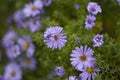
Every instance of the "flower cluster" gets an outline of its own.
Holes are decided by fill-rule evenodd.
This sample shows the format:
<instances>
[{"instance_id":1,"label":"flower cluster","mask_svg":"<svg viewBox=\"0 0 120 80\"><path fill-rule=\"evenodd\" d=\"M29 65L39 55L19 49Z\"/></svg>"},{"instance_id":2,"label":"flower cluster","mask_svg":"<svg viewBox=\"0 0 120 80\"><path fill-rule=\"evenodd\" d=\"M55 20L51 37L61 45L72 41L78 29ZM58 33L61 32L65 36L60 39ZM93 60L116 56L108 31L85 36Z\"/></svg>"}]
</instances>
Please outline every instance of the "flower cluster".
<instances>
[{"instance_id":1,"label":"flower cluster","mask_svg":"<svg viewBox=\"0 0 120 80\"><path fill-rule=\"evenodd\" d=\"M95 65L96 67L96 61L95 63L96 58L93 57L94 53L94 52L91 48L86 45L87 46L84 46L76 47L74 51L73 49L72 52L70 55L71 56L70 60L73 67L76 67L74 68L78 71L82 71L81 72L79 76L80 78L78 79L83 80L92 80L90 79L94 80L96 78L94 78L96 74L96 72L99 72L100 70L98 67L96 70ZM95 25L94 21L96 20L95 14L96 16L99 11L101 14L101 9L99 5L98 4L94 2L90 2L88 5L87 9L90 14L87 16L85 24L87 25L85 27L87 30L92 29L93 25L94 27ZM93 43L94 43L93 47L98 47L102 45L103 43L103 35L101 35L97 34L93 39ZM73 77L69 77L70 80L76 80L76 77L72 76Z\"/></svg>"},{"instance_id":2,"label":"flower cluster","mask_svg":"<svg viewBox=\"0 0 120 80\"><path fill-rule=\"evenodd\" d=\"M44 8L43 10L44 5L47 6L49 6L50 5L52 1L50 0L43 0L45 1L39 0L34 0L34 1L27 4L26 4L24 8L19 10L14 13L13 18L14 16L14 21L16 22L18 27L20 28L24 28L26 30L30 30L31 32L35 32L39 30L40 26L41 28L42 26L40 22L42 15L44 12Z\"/></svg>"},{"instance_id":3,"label":"flower cluster","mask_svg":"<svg viewBox=\"0 0 120 80\"><path fill-rule=\"evenodd\" d=\"M89 47L87 46L79 46L81 47L76 47L76 49L74 50L72 50L72 54L70 56L72 57L70 58L72 66L76 68L75 69L82 72L80 75L80 77L82 80L86 80L89 79L90 80L92 75L93 80L94 80L94 75L95 77L96 72L98 72L95 68L95 63L96 65L95 60L96 60L93 56L94 51Z\"/></svg>"},{"instance_id":4,"label":"flower cluster","mask_svg":"<svg viewBox=\"0 0 120 80\"><path fill-rule=\"evenodd\" d=\"M9 60L10 60L9 64L6 65L4 74L3 76L4 80L21 80L22 78L22 69L26 69L35 70L36 66L36 62L37 63L33 56L35 51L35 47L30 37L25 35L21 37L21 36L18 35L15 31L11 30L7 32L3 38L2 43L3 45L6 50L6 54Z\"/></svg>"},{"instance_id":5,"label":"flower cluster","mask_svg":"<svg viewBox=\"0 0 120 80\"><path fill-rule=\"evenodd\" d=\"M86 16L88 17L86 18L85 23L85 28L88 30L92 29L93 26L95 26L95 22L96 18L95 15L97 15L97 14L102 12L101 8L97 3L93 2L89 2L88 7L87 5L87 9L90 14ZM102 45L103 43L103 35L100 35L99 34L95 35L95 37L93 39L93 43L94 45L92 46L97 47L98 47Z\"/></svg>"},{"instance_id":6,"label":"flower cluster","mask_svg":"<svg viewBox=\"0 0 120 80\"><path fill-rule=\"evenodd\" d=\"M88 30L92 29L93 26L95 26L95 21L96 19L95 15L97 15L97 14L102 12L101 8L97 3L93 2L89 2L88 6L87 7L87 11L89 12L89 16L88 14L85 21L85 28Z\"/></svg>"},{"instance_id":7,"label":"flower cluster","mask_svg":"<svg viewBox=\"0 0 120 80\"><path fill-rule=\"evenodd\" d=\"M35 50L35 46L32 41L32 40L29 36L25 35L21 36L17 34L14 30L9 30L4 36L2 40L2 44L6 51L7 58L8 58L10 62L6 65L3 77L1 74L0 79L1 80L22 80L22 69L27 69L32 70L32 71L36 69L36 66L37 62L35 58L34 57ZM50 5L52 1L50 0L43 0L45 1L39 0L34 0L34 1L27 4L25 6L23 9L20 9L14 13L13 17L8 18L7 20L8 26L10 26L12 22L12 21L16 22L18 27L21 28L23 28L27 30L27 29L31 31L31 32L35 32L38 31L38 30L41 26L40 20L41 18L41 13L42 15L44 11L43 8L44 6L48 6ZM59 40L60 39L61 40L60 38L61 38L64 38L65 37L63 35L64 34L57 34L60 35L60 36ZM63 46L65 46L58 41L61 45L58 45L60 49ZM0 53L0 60L2 59L1 52ZM65 43L66 41L64 40L61 42ZM62 35L64 37L62 37L61 37Z\"/></svg>"}]
</instances>

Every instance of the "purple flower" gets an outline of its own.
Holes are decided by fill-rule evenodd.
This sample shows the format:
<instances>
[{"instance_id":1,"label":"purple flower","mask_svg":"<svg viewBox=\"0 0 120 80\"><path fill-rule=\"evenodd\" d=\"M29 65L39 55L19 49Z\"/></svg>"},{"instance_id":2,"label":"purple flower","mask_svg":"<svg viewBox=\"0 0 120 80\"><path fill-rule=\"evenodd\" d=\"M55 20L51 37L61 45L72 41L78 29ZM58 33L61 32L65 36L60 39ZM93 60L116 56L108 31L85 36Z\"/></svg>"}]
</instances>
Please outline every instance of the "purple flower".
<instances>
[{"instance_id":1,"label":"purple flower","mask_svg":"<svg viewBox=\"0 0 120 80\"><path fill-rule=\"evenodd\" d=\"M22 73L21 68L18 66L19 65L13 62L10 63L5 67L4 80L21 80L22 78Z\"/></svg>"},{"instance_id":2,"label":"purple flower","mask_svg":"<svg viewBox=\"0 0 120 80\"><path fill-rule=\"evenodd\" d=\"M2 75L0 75L0 80L4 80Z\"/></svg>"},{"instance_id":3,"label":"purple flower","mask_svg":"<svg viewBox=\"0 0 120 80\"><path fill-rule=\"evenodd\" d=\"M74 6L77 11L80 7L80 3L79 5L78 3L74 5Z\"/></svg>"},{"instance_id":4,"label":"purple flower","mask_svg":"<svg viewBox=\"0 0 120 80\"><path fill-rule=\"evenodd\" d=\"M20 66L24 69L35 70L36 68L37 60L36 62L35 58L31 57L28 58L27 56L26 58L22 58L18 61L20 61Z\"/></svg>"},{"instance_id":5,"label":"purple flower","mask_svg":"<svg viewBox=\"0 0 120 80\"><path fill-rule=\"evenodd\" d=\"M58 76L62 76L61 77L65 75L65 70L61 67L56 66L55 71L55 72Z\"/></svg>"},{"instance_id":6,"label":"purple flower","mask_svg":"<svg viewBox=\"0 0 120 80\"><path fill-rule=\"evenodd\" d=\"M79 75L81 78L81 80L91 80L92 77L92 80L96 80L94 78L96 74L96 72L99 72L101 70L98 68L96 69L92 67L88 67L84 69L83 69L81 74Z\"/></svg>"},{"instance_id":7,"label":"purple flower","mask_svg":"<svg viewBox=\"0 0 120 80\"><path fill-rule=\"evenodd\" d=\"M15 46L11 46L11 47L7 49L7 55L9 59L13 59L18 57L21 53L20 54L20 49L18 45L13 45Z\"/></svg>"},{"instance_id":8,"label":"purple flower","mask_svg":"<svg viewBox=\"0 0 120 80\"><path fill-rule=\"evenodd\" d=\"M44 33L44 37L45 39L44 41L50 49L51 47L53 51L55 49L58 48L60 50L63 46L64 48L66 41L67 43L67 38L65 34L61 31L63 31L63 28L59 26L55 26L57 27L51 27L47 29Z\"/></svg>"},{"instance_id":9,"label":"purple flower","mask_svg":"<svg viewBox=\"0 0 120 80\"><path fill-rule=\"evenodd\" d=\"M40 20L36 20L32 19L29 21L29 27L31 32L35 32L38 31L38 30L41 26L40 22L38 21Z\"/></svg>"},{"instance_id":10,"label":"purple flower","mask_svg":"<svg viewBox=\"0 0 120 80\"><path fill-rule=\"evenodd\" d=\"M23 9L23 11L26 17L28 17L33 16L33 17L39 14L41 9L43 8L43 4L41 0L34 0L33 4L32 2L24 6L26 7Z\"/></svg>"},{"instance_id":11,"label":"purple flower","mask_svg":"<svg viewBox=\"0 0 120 80\"><path fill-rule=\"evenodd\" d=\"M80 46L80 48L78 47L75 48L75 50L72 50L72 54L69 56L73 57L69 59L73 62L71 62L72 66L76 68L76 69L81 71L82 69L86 67L90 67L94 65L94 62L92 62L96 59L94 58L93 57L93 53L94 51L90 48L86 46L82 47L84 46Z\"/></svg>"},{"instance_id":12,"label":"purple flower","mask_svg":"<svg viewBox=\"0 0 120 80\"><path fill-rule=\"evenodd\" d=\"M96 17L91 15L87 15L87 17L85 21L85 27L87 30L92 29L93 26L95 26L95 22L94 22L96 19Z\"/></svg>"},{"instance_id":13,"label":"purple flower","mask_svg":"<svg viewBox=\"0 0 120 80\"><path fill-rule=\"evenodd\" d=\"M31 38L27 36L23 36L23 37L18 39L18 44L20 45L21 49L27 53L27 55L26 53L27 57L29 57L33 56L34 52L35 52L35 48L34 44L33 44L31 39L29 39Z\"/></svg>"},{"instance_id":14,"label":"purple flower","mask_svg":"<svg viewBox=\"0 0 120 80\"><path fill-rule=\"evenodd\" d=\"M16 33L13 31L11 30L7 32L3 38L2 42L3 46L7 48L8 47L12 46L14 43L14 42L18 37Z\"/></svg>"},{"instance_id":15,"label":"purple flower","mask_svg":"<svg viewBox=\"0 0 120 80\"><path fill-rule=\"evenodd\" d=\"M23 10L19 10L15 12L14 15L14 20L18 23L24 20L25 18L25 14L24 16Z\"/></svg>"},{"instance_id":16,"label":"purple flower","mask_svg":"<svg viewBox=\"0 0 120 80\"><path fill-rule=\"evenodd\" d=\"M45 6L49 6L51 4L52 0L44 0L43 2Z\"/></svg>"},{"instance_id":17,"label":"purple flower","mask_svg":"<svg viewBox=\"0 0 120 80\"><path fill-rule=\"evenodd\" d=\"M102 12L101 9L101 8L97 3L93 2L89 2L88 7L87 5L87 9L90 14L97 15L99 11L100 14Z\"/></svg>"},{"instance_id":18,"label":"purple flower","mask_svg":"<svg viewBox=\"0 0 120 80\"><path fill-rule=\"evenodd\" d=\"M77 44L78 43L80 42L80 38L77 37L76 40Z\"/></svg>"},{"instance_id":19,"label":"purple flower","mask_svg":"<svg viewBox=\"0 0 120 80\"><path fill-rule=\"evenodd\" d=\"M103 40L103 35L98 34L94 36L93 40L94 46L93 44L94 47L98 47L102 45L104 41Z\"/></svg>"},{"instance_id":20,"label":"purple flower","mask_svg":"<svg viewBox=\"0 0 120 80\"><path fill-rule=\"evenodd\" d=\"M77 76L68 76L70 77L66 80L79 80L75 77Z\"/></svg>"},{"instance_id":21,"label":"purple flower","mask_svg":"<svg viewBox=\"0 0 120 80\"><path fill-rule=\"evenodd\" d=\"M119 2L120 4L120 0L116 0Z\"/></svg>"}]
</instances>

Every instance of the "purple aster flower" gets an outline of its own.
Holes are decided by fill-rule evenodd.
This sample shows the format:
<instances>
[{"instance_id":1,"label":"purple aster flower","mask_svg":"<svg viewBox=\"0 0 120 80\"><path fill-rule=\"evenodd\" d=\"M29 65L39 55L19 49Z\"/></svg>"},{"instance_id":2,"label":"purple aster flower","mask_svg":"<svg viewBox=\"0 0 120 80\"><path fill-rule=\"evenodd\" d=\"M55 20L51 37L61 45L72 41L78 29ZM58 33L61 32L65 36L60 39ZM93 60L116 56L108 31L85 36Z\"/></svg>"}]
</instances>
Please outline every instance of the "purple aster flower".
<instances>
[{"instance_id":1,"label":"purple aster flower","mask_svg":"<svg viewBox=\"0 0 120 80\"><path fill-rule=\"evenodd\" d=\"M28 58L27 56L26 58L22 58L19 60L20 62L21 67L24 69L26 69L35 70L36 68L37 60L36 62L35 58L31 57Z\"/></svg>"},{"instance_id":2,"label":"purple aster flower","mask_svg":"<svg viewBox=\"0 0 120 80\"><path fill-rule=\"evenodd\" d=\"M70 77L66 80L79 80L75 77L77 76L68 76Z\"/></svg>"},{"instance_id":3,"label":"purple aster flower","mask_svg":"<svg viewBox=\"0 0 120 80\"><path fill-rule=\"evenodd\" d=\"M102 45L104 41L103 40L103 35L98 34L94 36L96 37L93 38L93 41L94 45L92 46L97 47L98 47Z\"/></svg>"},{"instance_id":4,"label":"purple aster flower","mask_svg":"<svg viewBox=\"0 0 120 80\"><path fill-rule=\"evenodd\" d=\"M21 53L20 54L20 49L18 45L13 45L15 46L11 46L11 47L7 49L7 55L9 59L13 59L18 57Z\"/></svg>"},{"instance_id":5,"label":"purple aster flower","mask_svg":"<svg viewBox=\"0 0 120 80\"><path fill-rule=\"evenodd\" d=\"M18 66L19 65L13 62L10 63L5 67L4 80L21 80L22 78L22 73L21 68Z\"/></svg>"},{"instance_id":6,"label":"purple aster flower","mask_svg":"<svg viewBox=\"0 0 120 80\"><path fill-rule=\"evenodd\" d=\"M80 38L77 37L76 40L77 44L78 43L80 42Z\"/></svg>"},{"instance_id":7,"label":"purple aster flower","mask_svg":"<svg viewBox=\"0 0 120 80\"><path fill-rule=\"evenodd\" d=\"M82 47L84 46L80 46L80 48L78 47L75 48L75 50L72 50L72 54L69 56L73 57L69 59L73 62L71 62L72 66L76 68L76 69L81 71L82 69L86 67L90 67L94 65L94 62L92 62L96 59L94 58L93 57L93 53L94 51L90 48L86 46Z\"/></svg>"},{"instance_id":8,"label":"purple aster flower","mask_svg":"<svg viewBox=\"0 0 120 80\"><path fill-rule=\"evenodd\" d=\"M14 44L14 42L18 37L16 33L13 31L11 30L7 32L3 38L2 43L4 47L9 47Z\"/></svg>"},{"instance_id":9,"label":"purple aster flower","mask_svg":"<svg viewBox=\"0 0 120 80\"><path fill-rule=\"evenodd\" d=\"M35 32L38 31L38 30L41 26L40 22L38 21L40 20L36 20L32 19L29 21L29 27L31 32Z\"/></svg>"},{"instance_id":10,"label":"purple aster flower","mask_svg":"<svg viewBox=\"0 0 120 80\"><path fill-rule=\"evenodd\" d=\"M102 12L101 9L101 8L97 3L93 2L89 2L88 7L87 5L87 9L90 14L97 15L97 14Z\"/></svg>"},{"instance_id":11,"label":"purple aster flower","mask_svg":"<svg viewBox=\"0 0 120 80\"><path fill-rule=\"evenodd\" d=\"M58 76L62 76L61 77L65 75L65 71L62 67L56 66L55 71L55 72Z\"/></svg>"},{"instance_id":12,"label":"purple aster flower","mask_svg":"<svg viewBox=\"0 0 120 80\"><path fill-rule=\"evenodd\" d=\"M120 0L117 0L119 4L120 6Z\"/></svg>"},{"instance_id":13,"label":"purple aster flower","mask_svg":"<svg viewBox=\"0 0 120 80\"><path fill-rule=\"evenodd\" d=\"M78 4L74 4L76 5L74 6L77 11L80 7L80 4L76 3Z\"/></svg>"},{"instance_id":14,"label":"purple aster flower","mask_svg":"<svg viewBox=\"0 0 120 80\"><path fill-rule=\"evenodd\" d=\"M49 6L51 4L52 0L44 0L43 2L45 6Z\"/></svg>"},{"instance_id":15,"label":"purple aster flower","mask_svg":"<svg viewBox=\"0 0 120 80\"><path fill-rule=\"evenodd\" d=\"M2 75L0 75L0 80L4 80Z\"/></svg>"},{"instance_id":16,"label":"purple aster flower","mask_svg":"<svg viewBox=\"0 0 120 80\"><path fill-rule=\"evenodd\" d=\"M32 3L30 3L24 6L26 7L23 9L23 11L26 17L35 16L39 14L41 9L42 9L43 5L42 1L40 0L34 0L34 2Z\"/></svg>"},{"instance_id":17,"label":"purple aster flower","mask_svg":"<svg viewBox=\"0 0 120 80\"><path fill-rule=\"evenodd\" d=\"M14 16L14 20L18 23L24 20L25 18L25 14L24 16L23 10L19 10L15 12L13 16Z\"/></svg>"},{"instance_id":18,"label":"purple aster flower","mask_svg":"<svg viewBox=\"0 0 120 80\"><path fill-rule=\"evenodd\" d=\"M67 41L67 36L62 32L63 30L63 28L59 26L55 26L57 27L51 27L47 29L44 33L44 37L45 39L44 41L50 49L51 47L53 51L55 49L58 48L60 51L61 48L65 46L65 44Z\"/></svg>"},{"instance_id":19,"label":"purple aster flower","mask_svg":"<svg viewBox=\"0 0 120 80\"><path fill-rule=\"evenodd\" d=\"M94 22L96 19L96 17L91 15L87 15L85 22L85 27L87 30L92 29L93 26L95 26L95 22Z\"/></svg>"},{"instance_id":20,"label":"purple aster flower","mask_svg":"<svg viewBox=\"0 0 120 80\"><path fill-rule=\"evenodd\" d=\"M92 80L90 79L95 80L94 78L96 74L96 72L99 72L101 70L98 68L96 69L92 67L88 67L84 69L83 69L81 74L79 75L81 78L81 80Z\"/></svg>"},{"instance_id":21,"label":"purple aster flower","mask_svg":"<svg viewBox=\"0 0 120 80\"><path fill-rule=\"evenodd\" d=\"M23 38L19 38L18 41L19 46L20 44L21 49L27 53L27 55L26 53L27 57L29 57L33 56L34 52L35 52L35 48L34 44L33 44L31 39L29 39L31 38L27 36L23 36Z\"/></svg>"}]
</instances>

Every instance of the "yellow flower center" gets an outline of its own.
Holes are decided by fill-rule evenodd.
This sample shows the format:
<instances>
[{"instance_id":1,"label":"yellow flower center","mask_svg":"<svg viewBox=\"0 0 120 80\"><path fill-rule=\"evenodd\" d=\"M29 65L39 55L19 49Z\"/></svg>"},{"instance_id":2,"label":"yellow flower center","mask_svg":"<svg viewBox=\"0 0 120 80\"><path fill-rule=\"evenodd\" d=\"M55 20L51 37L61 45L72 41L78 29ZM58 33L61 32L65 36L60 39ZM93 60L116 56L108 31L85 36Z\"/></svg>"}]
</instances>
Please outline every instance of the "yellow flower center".
<instances>
[{"instance_id":1,"label":"yellow flower center","mask_svg":"<svg viewBox=\"0 0 120 80\"><path fill-rule=\"evenodd\" d=\"M29 42L26 41L24 44L24 48L27 49L28 49L30 45Z\"/></svg>"},{"instance_id":2,"label":"yellow flower center","mask_svg":"<svg viewBox=\"0 0 120 80\"><path fill-rule=\"evenodd\" d=\"M57 41L59 37L57 36L59 35L54 35L55 42L56 41Z\"/></svg>"},{"instance_id":3,"label":"yellow flower center","mask_svg":"<svg viewBox=\"0 0 120 80\"><path fill-rule=\"evenodd\" d=\"M33 5L31 8L32 11L35 11L37 9L36 6Z\"/></svg>"},{"instance_id":4,"label":"yellow flower center","mask_svg":"<svg viewBox=\"0 0 120 80\"><path fill-rule=\"evenodd\" d=\"M16 74L15 71L11 71L10 74L13 78Z\"/></svg>"},{"instance_id":5,"label":"yellow flower center","mask_svg":"<svg viewBox=\"0 0 120 80\"><path fill-rule=\"evenodd\" d=\"M87 68L86 71L87 73L92 74L94 71L94 69L92 68Z\"/></svg>"},{"instance_id":6,"label":"yellow flower center","mask_svg":"<svg viewBox=\"0 0 120 80\"><path fill-rule=\"evenodd\" d=\"M80 59L80 61L86 61L87 60L87 56L83 54L79 57Z\"/></svg>"},{"instance_id":7,"label":"yellow flower center","mask_svg":"<svg viewBox=\"0 0 120 80\"><path fill-rule=\"evenodd\" d=\"M31 63L30 59L25 59L25 64L30 65Z\"/></svg>"}]
</instances>

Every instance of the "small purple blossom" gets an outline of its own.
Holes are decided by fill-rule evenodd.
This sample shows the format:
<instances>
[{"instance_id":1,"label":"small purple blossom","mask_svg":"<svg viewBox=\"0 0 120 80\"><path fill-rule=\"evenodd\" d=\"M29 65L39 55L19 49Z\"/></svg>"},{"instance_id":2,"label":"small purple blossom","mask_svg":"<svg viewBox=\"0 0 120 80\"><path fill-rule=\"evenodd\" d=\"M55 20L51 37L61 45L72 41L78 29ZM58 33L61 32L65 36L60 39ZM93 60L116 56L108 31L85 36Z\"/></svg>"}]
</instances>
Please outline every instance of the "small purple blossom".
<instances>
[{"instance_id":1,"label":"small purple blossom","mask_svg":"<svg viewBox=\"0 0 120 80\"><path fill-rule=\"evenodd\" d=\"M19 10L14 13L14 18L15 22L19 23L20 22L24 20L25 18L25 14L24 16L23 10Z\"/></svg>"},{"instance_id":2,"label":"small purple blossom","mask_svg":"<svg viewBox=\"0 0 120 80\"><path fill-rule=\"evenodd\" d=\"M44 41L50 49L51 47L53 51L54 49L58 48L60 51L61 48L65 46L65 44L67 41L67 36L62 32L63 30L63 28L59 26L55 26L57 27L51 27L47 29L44 33L44 38L45 40Z\"/></svg>"},{"instance_id":3,"label":"small purple blossom","mask_svg":"<svg viewBox=\"0 0 120 80\"><path fill-rule=\"evenodd\" d=\"M94 36L93 41L94 44L93 47L100 47L103 43L104 42L103 39L103 35L98 34Z\"/></svg>"},{"instance_id":4,"label":"small purple blossom","mask_svg":"<svg viewBox=\"0 0 120 80\"><path fill-rule=\"evenodd\" d=\"M9 59L12 59L16 58L21 54L20 49L18 45L13 45L15 46L11 46L11 47L7 49L7 55Z\"/></svg>"},{"instance_id":5,"label":"small purple blossom","mask_svg":"<svg viewBox=\"0 0 120 80\"><path fill-rule=\"evenodd\" d=\"M56 66L55 68L55 72L58 76L62 76L61 77L65 75L65 71L62 67Z\"/></svg>"},{"instance_id":6,"label":"small purple blossom","mask_svg":"<svg viewBox=\"0 0 120 80\"><path fill-rule=\"evenodd\" d=\"M87 30L92 29L93 26L95 26L95 22L94 22L96 19L96 17L92 15L87 15L85 22L85 27Z\"/></svg>"},{"instance_id":7,"label":"small purple blossom","mask_svg":"<svg viewBox=\"0 0 120 80\"><path fill-rule=\"evenodd\" d=\"M90 14L97 15L97 14L102 12L101 8L97 3L93 2L89 2L88 7L87 5L87 9Z\"/></svg>"},{"instance_id":8,"label":"small purple blossom","mask_svg":"<svg viewBox=\"0 0 120 80\"><path fill-rule=\"evenodd\" d=\"M27 69L34 70L36 69L37 60L36 62L35 58L31 57L28 58L27 56L26 58L22 58L18 61L20 61L20 65L23 69Z\"/></svg>"},{"instance_id":9,"label":"small purple blossom","mask_svg":"<svg viewBox=\"0 0 120 80\"><path fill-rule=\"evenodd\" d=\"M52 0L44 0L43 2L45 6L49 6L51 4Z\"/></svg>"},{"instance_id":10,"label":"small purple blossom","mask_svg":"<svg viewBox=\"0 0 120 80\"><path fill-rule=\"evenodd\" d=\"M39 30L38 29L41 27L40 21L38 20L31 19L29 22L29 27L31 32L35 32Z\"/></svg>"},{"instance_id":11,"label":"small purple blossom","mask_svg":"<svg viewBox=\"0 0 120 80\"><path fill-rule=\"evenodd\" d=\"M0 80L4 80L2 75L0 75Z\"/></svg>"},{"instance_id":12,"label":"small purple blossom","mask_svg":"<svg viewBox=\"0 0 120 80\"><path fill-rule=\"evenodd\" d=\"M101 70L99 68L95 69L94 67L88 67L84 69L83 69L81 74L79 75L81 78L81 80L92 80L90 79L95 80L94 76L95 77L96 76L96 72L99 72Z\"/></svg>"},{"instance_id":13,"label":"small purple blossom","mask_svg":"<svg viewBox=\"0 0 120 80\"><path fill-rule=\"evenodd\" d=\"M33 4L32 2L24 6L26 7L23 9L23 11L26 17L28 17L33 16L33 17L39 14L41 9L43 8L43 4L41 0L34 0Z\"/></svg>"},{"instance_id":14,"label":"small purple blossom","mask_svg":"<svg viewBox=\"0 0 120 80\"><path fill-rule=\"evenodd\" d=\"M14 62L9 63L5 68L4 79L5 80L21 80L22 78L22 73L21 68L18 66L19 65Z\"/></svg>"},{"instance_id":15,"label":"small purple blossom","mask_svg":"<svg viewBox=\"0 0 120 80\"><path fill-rule=\"evenodd\" d=\"M117 0L119 4L120 6L120 0Z\"/></svg>"},{"instance_id":16,"label":"small purple blossom","mask_svg":"<svg viewBox=\"0 0 120 80\"><path fill-rule=\"evenodd\" d=\"M15 41L18 37L16 33L13 31L11 30L7 32L3 38L2 41L3 46L7 48L13 45Z\"/></svg>"},{"instance_id":17,"label":"small purple blossom","mask_svg":"<svg viewBox=\"0 0 120 80\"><path fill-rule=\"evenodd\" d=\"M77 44L78 43L80 42L80 38L77 37L76 40Z\"/></svg>"},{"instance_id":18,"label":"small purple blossom","mask_svg":"<svg viewBox=\"0 0 120 80\"><path fill-rule=\"evenodd\" d=\"M18 44L19 44L21 49L26 52L27 57L29 57L33 56L34 52L35 52L35 48L34 44L33 44L31 39L29 39L31 38L27 36L23 36L23 37L18 39Z\"/></svg>"},{"instance_id":19,"label":"small purple blossom","mask_svg":"<svg viewBox=\"0 0 120 80\"><path fill-rule=\"evenodd\" d=\"M120 0L116 0L119 2L120 4Z\"/></svg>"},{"instance_id":20,"label":"small purple blossom","mask_svg":"<svg viewBox=\"0 0 120 80\"><path fill-rule=\"evenodd\" d=\"M88 67L94 66L94 62L92 62L96 59L92 57L94 56L93 55L94 51L90 48L86 46L80 46L80 48L78 47L75 48L75 50L72 50L72 54L70 56L73 58L70 58L72 66L76 68L76 69L81 71L83 68Z\"/></svg>"},{"instance_id":21,"label":"small purple blossom","mask_svg":"<svg viewBox=\"0 0 120 80\"><path fill-rule=\"evenodd\" d=\"M77 76L68 76L70 77L66 80L79 80L75 77Z\"/></svg>"},{"instance_id":22,"label":"small purple blossom","mask_svg":"<svg viewBox=\"0 0 120 80\"><path fill-rule=\"evenodd\" d=\"M74 5L74 6L77 11L80 7L80 3L79 5L78 3Z\"/></svg>"}]
</instances>

